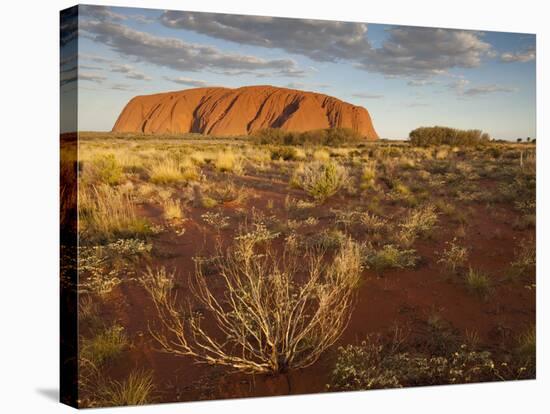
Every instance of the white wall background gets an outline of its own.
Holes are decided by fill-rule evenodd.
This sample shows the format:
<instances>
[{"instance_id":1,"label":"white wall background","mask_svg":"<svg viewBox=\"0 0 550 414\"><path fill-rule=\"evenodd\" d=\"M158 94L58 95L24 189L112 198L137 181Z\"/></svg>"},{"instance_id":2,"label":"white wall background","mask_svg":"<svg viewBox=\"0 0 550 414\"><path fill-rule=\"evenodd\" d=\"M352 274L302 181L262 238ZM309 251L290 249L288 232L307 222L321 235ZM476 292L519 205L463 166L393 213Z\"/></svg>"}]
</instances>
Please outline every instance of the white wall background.
<instances>
[{"instance_id":1,"label":"white wall background","mask_svg":"<svg viewBox=\"0 0 550 414\"><path fill-rule=\"evenodd\" d=\"M0 97L1 118L0 137L0 357L0 413L32 413L69 412L73 410L57 403L58 371L58 223L57 215L58 153L58 11L75 3L66 0L26 1L7 0L2 5L0 81L2 85ZM139 408L105 409L101 413L209 413L223 411L227 413L355 412L460 413L470 412L529 413L548 412L550 383L548 349L543 323L548 327L549 292L543 279L549 271L549 256L545 251L548 240L548 221L549 197L543 186L548 183L550 154L543 125L548 119L549 30L547 10L543 1L473 0L448 1L434 0L397 0L377 1L338 0L333 2L284 0L265 2L254 0L189 0L184 2L173 0L121 0L95 3L114 5L326 19L537 33L538 106L537 110L538 166L538 275L537 294L539 307L537 328L538 350L538 380L514 383L432 387L412 389L199 403L169 404Z\"/></svg>"}]
</instances>

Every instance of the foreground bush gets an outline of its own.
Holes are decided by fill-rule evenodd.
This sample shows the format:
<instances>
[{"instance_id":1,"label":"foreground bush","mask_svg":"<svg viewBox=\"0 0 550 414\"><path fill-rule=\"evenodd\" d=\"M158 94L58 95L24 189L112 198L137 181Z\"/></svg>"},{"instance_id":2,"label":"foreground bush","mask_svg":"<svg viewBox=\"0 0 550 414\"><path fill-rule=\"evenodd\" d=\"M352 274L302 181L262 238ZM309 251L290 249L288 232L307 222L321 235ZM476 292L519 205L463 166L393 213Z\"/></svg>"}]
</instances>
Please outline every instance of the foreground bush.
<instances>
[{"instance_id":1,"label":"foreground bush","mask_svg":"<svg viewBox=\"0 0 550 414\"><path fill-rule=\"evenodd\" d=\"M338 163L329 161L326 162L316 161L307 164L297 172L291 181L305 191L318 202L322 202L333 195L347 182L348 176L346 169Z\"/></svg>"},{"instance_id":2,"label":"foreground bush","mask_svg":"<svg viewBox=\"0 0 550 414\"><path fill-rule=\"evenodd\" d=\"M414 130L409 133L410 143L415 146L447 145L454 146L472 146L480 144L484 144L490 141L490 136L480 130L463 130L447 127L436 126L432 127L421 127Z\"/></svg>"},{"instance_id":3,"label":"foreground bush","mask_svg":"<svg viewBox=\"0 0 550 414\"><path fill-rule=\"evenodd\" d=\"M165 351L177 356L189 356L200 362L225 366L247 373L283 373L289 370L307 367L317 361L320 355L340 337L349 320L361 272L359 246L349 239L339 250L330 264L326 265L322 254L312 253L299 258L293 249L286 249L281 260L270 250L268 237L254 233L246 233L237 238L237 247L223 255L217 265L222 286L215 289L226 293L222 296L215 293L211 278L207 277L199 262L195 274L190 283L194 296L216 326L216 334L201 324L201 318L194 313L190 303L187 310L177 302L174 294L165 292L164 284L160 295L155 274L150 273L141 280L154 303L162 323L158 329L152 328L151 333ZM162 279L170 274L162 271Z\"/></svg>"},{"instance_id":4,"label":"foreground bush","mask_svg":"<svg viewBox=\"0 0 550 414\"><path fill-rule=\"evenodd\" d=\"M331 128L315 130L303 132L297 132L287 131L275 129L265 129L257 131L252 135L253 142L262 145L270 144L283 145L318 145L337 146L348 143L358 143L365 139L358 133L352 129L344 128Z\"/></svg>"}]
</instances>

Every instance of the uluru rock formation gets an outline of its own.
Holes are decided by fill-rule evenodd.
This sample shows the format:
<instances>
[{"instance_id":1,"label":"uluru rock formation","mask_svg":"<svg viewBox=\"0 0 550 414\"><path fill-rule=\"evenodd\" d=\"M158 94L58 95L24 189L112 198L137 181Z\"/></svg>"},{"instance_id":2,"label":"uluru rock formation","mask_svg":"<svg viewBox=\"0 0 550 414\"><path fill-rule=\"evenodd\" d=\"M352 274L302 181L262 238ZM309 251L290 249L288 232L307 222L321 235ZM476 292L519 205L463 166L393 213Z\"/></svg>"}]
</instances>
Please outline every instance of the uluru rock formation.
<instances>
[{"instance_id":1,"label":"uluru rock formation","mask_svg":"<svg viewBox=\"0 0 550 414\"><path fill-rule=\"evenodd\" d=\"M311 130L329 128L350 128L371 141L378 138L369 114L366 109L323 94L269 86L249 86L233 89L220 87L200 88L135 97L129 101L118 118L113 128L113 132L128 132L158 134L167 133L186 133L190 132L222 136L247 135L255 131L268 128L279 128L284 130L301 132Z\"/></svg>"}]
</instances>

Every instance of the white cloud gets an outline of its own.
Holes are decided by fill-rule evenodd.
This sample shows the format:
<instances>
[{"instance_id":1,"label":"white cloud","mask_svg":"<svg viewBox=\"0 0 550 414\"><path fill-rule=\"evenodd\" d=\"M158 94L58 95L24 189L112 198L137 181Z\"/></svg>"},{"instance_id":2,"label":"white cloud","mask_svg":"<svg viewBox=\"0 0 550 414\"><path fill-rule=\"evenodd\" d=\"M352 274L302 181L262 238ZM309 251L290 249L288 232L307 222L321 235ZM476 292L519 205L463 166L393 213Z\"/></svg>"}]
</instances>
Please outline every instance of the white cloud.
<instances>
[{"instance_id":1,"label":"white cloud","mask_svg":"<svg viewBox=\"0 0 550 414\"><path fill-rule=\"evenodd\" d=\"M119 21L128 19L127 17L121 14L114 12L111 8L107 6L97 5L79 5L79 16L86 18L92 18L100 20L114 20Z\"/></svg>"},{"instance_id":2,"label":"white cloud","mask_svg":"<svg viewBox=\"0 0 550 414\"><path fill-rule=\"evenodd\" d=\"M514 52L505 52L500 55L500 60L505 63L519 62L523 63L531 61L536 59L536 49L534 45L522 51Z\"/></svg>"},{"instance_id":3,"label":"white cloud","mask_svg":"<svg viewBox=\"0 0 550 414\"><path fill-rule=\"evenodd\" d=\"M480 85L469 87L471 83L468 79L459 79L456 81L452 82L447 85L450 89L455 91L459 95L472 97L486 95L496 93L507 93L516 92L517 88L510 87L505 85L491 84Z\"/></svg>"},{"instance_id":4,"label":"white cloud","mask_svg":"<svg viewBox=\"0 0 550 414\"><path fill-rule=\"evenodd\" d=\"M132 57L139 61L150 63L176 70L187 71L213 70L234 71L273 71L283 76L289 76L293 77L300 76L301 72L293 59L264 59L255 56L224 52L216 47L185 42L181 39L157 36L116 23L95 21L85 21L81 23L81 28L91 36L95 41L103 43L119 54Z\"/></svg>"},{"instance_id":5,"label":"white cloud","mask_svg":"<svg viewBox=\"0 0 550 414\"><path fill-rule=\"evenodd\" d=\"M135 91L135 87L134 89L131 85L118 83L116 84L111 85L110 89L122 91Z\"/></svg>"},{"instance_id":6,"label":"white cloud","mask_svg":"<svg viewBox=\"0 0 550 414\"><path fill-rule=\"evenodd\" d=\"M485 95L489 94L502 92L507 93L515 92L518 90L515 88L494 84L488 85L482 85L475 87L469 88L464 91L464 95L471 96Z\"/></svg>"},{"instance_id":7,"label":"white cloud","mask_svg":"<svg viewBox=\"0 0 550 414\"><path fill-rule=\"evenodd\" d=\"M89 81L97 83L101 83L107 79L105 76L99 74L87 72L79 72L78 75L78 80L85 81Z\"/></svg>"},{"instance_id":8,"label":"white cloud","mask_svg":"<svg viewBox=\"0 0 550 414\"><path fill-rule=\"evenodd\" d=\"M111 71L125 74L125 77L129 79L140 80L145 80L150 81L152 78L148 76L143 73L136 70L132 65L127 64L111 63Z\"/></svg>"},{"instance_id":9,"label":"white cloud","mask_svg":"<svg viewBox=\"0 0 550 414\"><path fill-rule=\"evenodd\" d=\"M156 21L155 20L155 19L148 17L144 15L130 15L129 18L141 24L150 24Z\"/></svg>"},{"instance_id":10,"label":"white cloud","mask_svg":"<svg viewBox=\"0 0 550 414\"><path fill-rule=\"evenodd\" d=\"M290 53L304 55L316 61L334 61L338 59L354 59L370 47L366 37L367 25L363 23L356 23L302 19L279 18L262 16L252 16L172 11L165 11L161 18L161 23L168 27L184 29L238 43L264 47L282 49Z\"/></svg>"},{"instance_id":11,"label":"white cloud","mask_svg":"<svg viewBox=\"0 0 550 414\"><path fill-rule=\"evenodd\" d=\"M354 93L356 94L352 94L352 96L357 98L364 99L379 99L383 98L383 95L378 94L364 93Z\"/></svg>"},{"instance_id":12,"label":"white cloud","mask_svg":"<svg viewBox=\"0 0 550 414\"><path fill-rule=\"evenodd\" d=\"M381 47L371 49L358 66L366 70L393 76L403 76L422 79L447 73L451 68L471 68L478 67L482 61L491 51L491 45L483 41L480 33L469 31L446 29L414 27L394 27L389 30L389 38L382 43Z\"/></svg>"},{"instance_id":13,"label":"white cloud","mask_svg":"<svg viewBox=\"0 0 550 414\"><path fill-rule=\"evenodd\" d=\"M489 43L483 41L483 35L479 32L459 30L415 27L391 27L388 31L388 37L380 47L374 48L368 38L367 24L357 23L267 17L171 11L166 11L161 17L161 22L168 27L188 30L237 43L284 50L289 53L304 55L315 61L330 62L345 60L355 63L358 68L392 77L401 76L420 79L446 73L453 68L472 68L480 65L483 58L492 56L494 51Z\"/></svg>"},{"instance_id":14,"label":"white cloud","mask_svg":"<svg viewBox=\"0 0 550 414\"><path fill-rule=\"evenodd\" d=\"M427 103L421 102L413 102L405 105L405 106L410 108L421 107L426 107L431 106Z\"/></svg>"},{"instance_id":15,"label":"white cloud","mask_svg":"<svg viewBox=\"0 0 550 414\"><path fill-rule=\"evenodd\" d=\"M184 77L171 77L165 76L164 79L172 82L188 86L199 87L204 87L208 86L208 82L202 80L198 80Z\"/></svg>"},{"instance_id":16,"label":"white cloud","mask_svg":"<svg viewBox=\"0 0 550 414\"><path fill-rule=\"evenodd\" d=\"M113 61L112 59L103 57L98 55L91 54L79 53L78 55L78 59L81 60L85 60L92 61L98 63L112 63Z\"/></svg>"},{"instance_id":17,"label":"white cloud","mask_svg":"<svg viewBox=\"0 0 550 414\"><path fill-rule=\"evenodd\" d=\"M309 83L295 82L291 82L285 85L285 87L292 89L300 89L304 90L307 89L311 89L311 90L328 88L331 86L330 85L322 83Z\"/></svg>"},{"instance_id":18,"label":"white cloud","mask_svg":"<svg viewBox=\"0 0 550 414\"><path fill-rule=\"evenodd\" d=\"M425 79L411 79L413 80L409 80L407 83L408 86L417 87L431 85L435 84L436 82L431 80Z\"/></svg>"}]
</instances>

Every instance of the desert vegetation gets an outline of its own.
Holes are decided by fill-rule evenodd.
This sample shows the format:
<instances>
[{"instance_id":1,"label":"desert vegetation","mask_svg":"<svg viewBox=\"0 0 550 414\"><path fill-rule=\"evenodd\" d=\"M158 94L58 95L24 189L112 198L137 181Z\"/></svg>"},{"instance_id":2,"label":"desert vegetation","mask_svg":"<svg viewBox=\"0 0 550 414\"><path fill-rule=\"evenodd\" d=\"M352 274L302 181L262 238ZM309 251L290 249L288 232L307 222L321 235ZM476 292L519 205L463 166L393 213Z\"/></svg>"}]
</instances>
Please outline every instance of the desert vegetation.
<instances>
[{"instance_id":1,"label":"desert vegetation","mask_svg":"<svg viewBox=\"0 0 550 414\"><path fill-rule=\"evenodd\" d=\"M346 130L321 130L297 134L272 129L257 132L252 138L80 133L78 163L64 166L78 171L78 194L65 189L73 201L78 196L78 211L61 211L66 218L78 212L80 405L136 405L154 401L174 401L534 378L536 373L535 292L536 151L533 144L495 143L479 131L460 131L437 127L414 130L407 142L365 142Z\"/></svg>"},{"instance_id":2,"label":"desert vegetation","mask_svg":"<svg viewBox=\"0 0 550 414\"><path fill-rule=\"evenodd\" d=\"M453 128L438 126L433 127L420 127L410 132L409 136L411 144L415 146L437 146L441 145L460 146L472 146L485 144L490 141L490 136L480 130L462 130Z\"/></svg>"}]
</instances>

